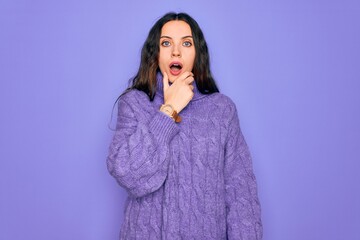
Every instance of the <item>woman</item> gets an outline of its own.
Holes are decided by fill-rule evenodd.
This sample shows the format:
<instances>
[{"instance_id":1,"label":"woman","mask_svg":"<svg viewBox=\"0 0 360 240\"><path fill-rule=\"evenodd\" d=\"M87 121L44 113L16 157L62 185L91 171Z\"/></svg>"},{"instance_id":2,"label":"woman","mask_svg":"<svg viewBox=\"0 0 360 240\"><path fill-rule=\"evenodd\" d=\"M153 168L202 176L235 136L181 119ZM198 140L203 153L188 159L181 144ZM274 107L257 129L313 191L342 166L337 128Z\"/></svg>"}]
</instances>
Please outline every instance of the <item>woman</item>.
<instances>
[{"instance_id":1,"label":"woman","mask_svg":"<svg viewBox=\"0 0 360 240\"><path fill-rule=\"evenodd\" d=\"M120 235L121 239L262 239L261 211L258 199L256 179L253 173L250 152L240 129L236 106L232 100L219 92L210 71L208 49L202 32L195 20L185 13L168 13L156 22L150 31L142 49L141 62L137 75L133 79L132 85L118 99L118 112L116 130L109 148L109 154L107 158L107 166L110 173L128 193Z\"/></svg>"}]
</instances>

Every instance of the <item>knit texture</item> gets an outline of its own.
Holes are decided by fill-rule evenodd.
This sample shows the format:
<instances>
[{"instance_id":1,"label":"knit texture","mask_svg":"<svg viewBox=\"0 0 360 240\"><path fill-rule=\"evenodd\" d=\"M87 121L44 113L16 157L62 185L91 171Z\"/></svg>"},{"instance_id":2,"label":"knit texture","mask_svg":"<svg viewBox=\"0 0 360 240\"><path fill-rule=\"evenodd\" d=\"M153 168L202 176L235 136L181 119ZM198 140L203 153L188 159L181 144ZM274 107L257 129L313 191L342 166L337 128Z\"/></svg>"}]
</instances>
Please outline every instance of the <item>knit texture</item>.
<instances>
[{"instance_id":1,"label":"knit texture","mask_svg":"<svg viewBox=\"0 0 360 240\"><path fill-rule=\"evenodd\" d=\"M262 239L263 231L261 219L261 207L258 199L256 178L253 172L251 156L240 127L236 106L232 100L224 94L218 93L207 95L200 93L194 81L194 97L180 113L182 121L178 124L159 110L164 101L162 77L158 75L156 95L152 103L144 92L137 90L132 90L119 98L116 130L110 144L107 159L107 167L109 172L128 193L124 213L124 220L121 226L120 240L145 239L162 239L166 240L187 239L214 239L218 240L225 239L257 240Z\"/></svg>"}]
</instances>

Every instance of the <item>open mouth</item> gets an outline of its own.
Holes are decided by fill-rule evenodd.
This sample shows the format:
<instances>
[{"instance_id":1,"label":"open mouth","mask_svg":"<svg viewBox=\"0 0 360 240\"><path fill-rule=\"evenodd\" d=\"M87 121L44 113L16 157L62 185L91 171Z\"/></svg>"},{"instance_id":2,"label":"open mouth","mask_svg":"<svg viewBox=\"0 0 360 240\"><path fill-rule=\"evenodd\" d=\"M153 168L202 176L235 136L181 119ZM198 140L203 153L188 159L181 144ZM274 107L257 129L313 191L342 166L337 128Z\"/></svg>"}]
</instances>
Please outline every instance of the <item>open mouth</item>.
<instances>
[{"instance_id":1,"label":"open mouth","mask_svg":"<svg viewBox=\"0 0 360 240\"><path fill-rule=\"evenodd\" d=\"M170 62L170 66L169 64L171 74L177 76L175 75L179 75L183 66L182 65L180 62L172 62L171 64Z\"/></svg>"}]
</instances>

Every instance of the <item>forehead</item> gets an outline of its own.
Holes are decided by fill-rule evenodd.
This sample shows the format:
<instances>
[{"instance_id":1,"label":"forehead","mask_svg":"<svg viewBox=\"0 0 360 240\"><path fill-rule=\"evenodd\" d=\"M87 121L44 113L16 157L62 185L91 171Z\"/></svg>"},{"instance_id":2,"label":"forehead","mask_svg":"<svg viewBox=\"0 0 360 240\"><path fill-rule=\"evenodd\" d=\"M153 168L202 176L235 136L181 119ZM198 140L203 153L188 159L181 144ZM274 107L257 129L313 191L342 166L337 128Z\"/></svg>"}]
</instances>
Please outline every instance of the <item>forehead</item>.
<instances>
[{"instance_id":1,"label":"forehead","mask_svg":"<svg viewBox=\"0 0 360 240\"><path fill-rule=\"evenodd\" d=\"M184 36L191 36L192 34L190 26L184 21L178 20L172 20L163 25L161 32L161 36L168 36L174 38L180 38Z\"/></svg>"}]
</instances>

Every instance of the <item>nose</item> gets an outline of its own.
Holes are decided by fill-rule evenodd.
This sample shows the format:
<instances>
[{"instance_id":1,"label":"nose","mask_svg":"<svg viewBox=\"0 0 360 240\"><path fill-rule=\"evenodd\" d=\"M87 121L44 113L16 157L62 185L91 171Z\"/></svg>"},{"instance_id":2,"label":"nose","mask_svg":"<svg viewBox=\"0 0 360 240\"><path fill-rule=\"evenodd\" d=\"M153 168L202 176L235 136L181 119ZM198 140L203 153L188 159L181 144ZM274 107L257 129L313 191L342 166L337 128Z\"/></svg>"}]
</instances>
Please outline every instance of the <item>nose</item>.
<instances>
[{"instance_id":1,"label":"nose","mask_svg":"<svg viewBox=\"0 0 360 240\"><path fill-rule=\"evenodd\" d=\"M178 47L175 45L172 50L172 56L175 57L181 57L180 51Z\"/></svg>"}]
</instances>

